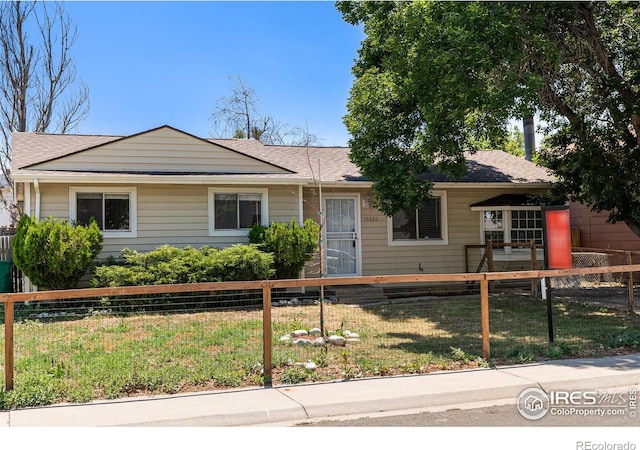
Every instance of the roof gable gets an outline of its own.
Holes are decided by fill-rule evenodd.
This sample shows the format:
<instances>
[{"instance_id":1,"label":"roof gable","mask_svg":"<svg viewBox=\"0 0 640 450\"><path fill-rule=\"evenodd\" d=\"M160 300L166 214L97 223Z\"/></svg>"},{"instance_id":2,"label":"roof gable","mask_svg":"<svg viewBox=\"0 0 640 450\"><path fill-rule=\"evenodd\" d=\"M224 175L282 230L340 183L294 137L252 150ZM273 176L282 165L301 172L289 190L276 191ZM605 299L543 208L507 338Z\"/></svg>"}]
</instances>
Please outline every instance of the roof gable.
<instances>
[{"instance_id":1,"label":"roof gable","mask_svg":"<svg viewBox=\"0 0 640 450\"><path fill-rule=\"evenodd\" d=\"M219 144L204 140L168 126L164 126L131 136L96 139L85 138L67 139L67 135L58 135L58 139L38 139L38 135L30 134L32 139L19 136L13 146L20 160L20 152L34 142L39 142L41 148L38 154L31 149L31 158L23 158L23 169L57 171L115 173L174 174L285 174L291 171L265 161L245 154ZM67 146L65 152L64 145L67 141L71 147ZM78 147L74 152L74 144Z\"/></svg>"}]
</instances>

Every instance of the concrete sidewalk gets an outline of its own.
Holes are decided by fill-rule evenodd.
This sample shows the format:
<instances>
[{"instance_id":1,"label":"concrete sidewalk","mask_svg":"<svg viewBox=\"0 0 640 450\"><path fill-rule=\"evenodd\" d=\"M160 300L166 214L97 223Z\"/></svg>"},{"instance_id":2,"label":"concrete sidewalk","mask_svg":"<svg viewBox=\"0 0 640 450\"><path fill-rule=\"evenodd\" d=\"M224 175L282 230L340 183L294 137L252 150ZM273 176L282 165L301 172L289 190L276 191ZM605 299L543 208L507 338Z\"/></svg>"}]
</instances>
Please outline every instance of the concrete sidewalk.
<instances>
[{"instance_id":1,"label":"concrete sidewalk","mask_svg":"<svg viewBox=\"0 0 640 450\"><path fill-rule=\"evenodd\" d=\"M592 359L560 360L533 364L461 371L445 371L422 375L365 379L263 388L231 390L153 397L144 397L111 401L100 401L84 404L69 404L0 412L0 427L39 427L160 426L262 426L294 423L331 417L434 408L444 409L472 404L496 404L515 403L520 393L527 388L538 387L547 392L551 390L598 390L603 391L630 386L640 386L640 353L629 355Z\"/></svg>"}]
</instances>

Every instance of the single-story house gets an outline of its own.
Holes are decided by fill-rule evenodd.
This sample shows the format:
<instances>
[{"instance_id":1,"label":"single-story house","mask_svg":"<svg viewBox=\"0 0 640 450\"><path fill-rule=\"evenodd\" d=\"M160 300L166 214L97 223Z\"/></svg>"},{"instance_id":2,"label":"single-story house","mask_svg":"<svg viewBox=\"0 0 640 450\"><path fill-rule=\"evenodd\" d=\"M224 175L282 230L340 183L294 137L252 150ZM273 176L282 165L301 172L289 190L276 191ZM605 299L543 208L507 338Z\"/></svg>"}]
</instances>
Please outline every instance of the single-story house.
<instances>
[{"instance_id":1,"label":"single-story house","mask_svg":"<svg viewBox=\"0 0 640 450\"><path fill-rule=\"evenodd\" d=\"M308 218L319 220L321 209L325 220L323 227L328 276L465 272L465 245L483 243L488 239L498 242L542 242L542 223L539 203L531 202L531 196L544 192L552 179L546 170L527 160L499 151L480 151L468 156L468 174L457 182L436 174L432 201L426 202L416 211L402 211L388 218L372 206L371 183L350 160L348 148L272 146L249 139L218 139L197 137L167 125L128 136L68 135L15 132L12 137L12 174L15 184L16 201L24 213L38 219L52 217L84 222L95 216L104 236L102 257L119 256L124 247L146 252L161 245L221 247L247 241L248 230L255 223L302 221ZM496 260L529 260L529 250L496 250ZM318 268L310 265L304 276L318 276ZM480 261L481 249L470 252Z\"/></svg>"}]
</instances>

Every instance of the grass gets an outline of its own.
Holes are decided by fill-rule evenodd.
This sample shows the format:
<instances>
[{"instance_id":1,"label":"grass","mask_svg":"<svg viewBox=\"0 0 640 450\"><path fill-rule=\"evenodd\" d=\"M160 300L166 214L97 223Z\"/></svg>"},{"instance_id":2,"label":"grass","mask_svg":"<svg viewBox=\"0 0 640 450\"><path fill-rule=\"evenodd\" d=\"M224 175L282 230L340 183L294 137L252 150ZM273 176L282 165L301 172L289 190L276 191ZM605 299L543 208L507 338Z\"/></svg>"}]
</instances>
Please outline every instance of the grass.
<instances>
[{"instance_id":1,"label":"grass","mask_svg":"<svg viewBox=\"0 0 640 450\"><path fill-rule=\"evenodd\" d=\"M273 348L273 384L284 384L365 377L423 373L432 371L479 367L507 363L525 363L543 359L602 355L640 350L640 316L580 303L556 303L554 311L555 343L548 343L546 302L527 296L492 296L490 304L491 361L481 359L480 307L478 297L453 297L362 307L335 304L324 306L324 323L320 324L319 307L315 305L273 308L272 312ZM14 324L15 375L13 391L0 391L0 408L4 409L152 394L169 394L181 392L262 385L262 312L258 310L227 310L204 312L115 316L94 314L57 321L23 320ZM279 338L297 329L308 329L321 326L330 334L344 334L348 330L359 334L359 342L342 347L316 347L282 343ZM317 368L311 371L303 366L312 361Z\"/></svg>"}]
</instances>

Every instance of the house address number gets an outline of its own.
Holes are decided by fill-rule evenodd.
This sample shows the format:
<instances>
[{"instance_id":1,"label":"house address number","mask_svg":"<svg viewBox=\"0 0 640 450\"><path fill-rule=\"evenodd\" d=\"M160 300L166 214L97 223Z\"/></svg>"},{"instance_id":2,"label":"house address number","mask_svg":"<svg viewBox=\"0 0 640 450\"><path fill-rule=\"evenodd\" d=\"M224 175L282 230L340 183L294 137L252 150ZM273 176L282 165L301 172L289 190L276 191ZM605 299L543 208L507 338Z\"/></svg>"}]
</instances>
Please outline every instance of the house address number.
<instances>
[{"instance_id":1,"label":"house address number","mask_svg":"<svg viewBox=\"0 0 640 450\"><path fill-rule=\"evenodd\" d=\"M380 217L378 216L366 216L364 217L363 218L364 222L378 222L380 221Z\"/></svg>"}]
</instances>

